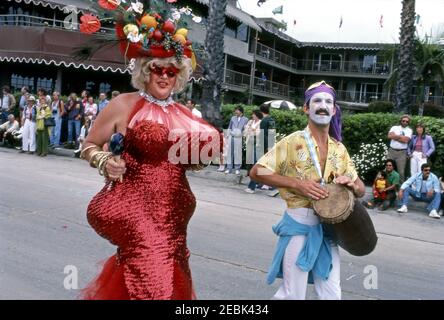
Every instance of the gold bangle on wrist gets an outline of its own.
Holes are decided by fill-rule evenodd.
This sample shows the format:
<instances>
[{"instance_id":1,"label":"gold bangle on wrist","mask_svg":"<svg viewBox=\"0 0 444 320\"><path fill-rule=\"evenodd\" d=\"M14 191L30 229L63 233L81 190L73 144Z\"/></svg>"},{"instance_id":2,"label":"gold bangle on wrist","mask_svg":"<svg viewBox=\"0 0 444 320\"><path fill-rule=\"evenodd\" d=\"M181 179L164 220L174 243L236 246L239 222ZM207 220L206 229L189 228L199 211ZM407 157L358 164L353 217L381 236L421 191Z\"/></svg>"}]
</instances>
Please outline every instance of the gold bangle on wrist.
<instances>
[{"instance_id":1,"label":"gold bangle on wrist","mask_svg":"<svg viewBox=\"0 0 444 320\"><path fill-rule=\"evenodd\" d=\"M101 148L95 145L90 145L92 146L89 146L82 150L80 154L80 159L86 159L85 155L88 150L94 149L98 151L102 150L101 149Z\"/></svg>"}]
</instances>

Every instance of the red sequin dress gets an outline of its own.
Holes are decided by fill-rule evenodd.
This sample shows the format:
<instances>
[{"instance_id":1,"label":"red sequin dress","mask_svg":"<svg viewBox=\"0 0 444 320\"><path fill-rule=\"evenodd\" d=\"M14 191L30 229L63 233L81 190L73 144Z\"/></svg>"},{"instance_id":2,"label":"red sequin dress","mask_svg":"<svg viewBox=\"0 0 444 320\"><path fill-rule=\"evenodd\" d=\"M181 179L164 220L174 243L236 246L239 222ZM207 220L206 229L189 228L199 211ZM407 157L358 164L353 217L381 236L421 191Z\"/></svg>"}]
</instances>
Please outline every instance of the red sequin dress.
<instances>
[{"instance_id":1,"label":"red sequin dress","mask_svg":"<svg viewBox=\"0 0 444 320\"><path fill-rule=\"evenodd\" d=\"M191 147L190 132L213 136L193 145L201 151L206 146L217 143L213 138L219 135L217 130L202 120L193 116L187 108L175 103L163 107L142 98L134 107L125 137L125 150L122 156L126 163L127 170L122 183L114 183L110 188L109 183L93 198L88 207L87 217L90 224L98 234L118 247L117 254L107 260L100 275L82 291L82 298L106 300L113 299L194 299L191 275L188 262L189 254L186 241L188 223L195 209L196 201L186 178L185 172L191 166L172 160L171 148L178 138L172 138L173 131L186 132L186 146Z\"/></svg>"}]
</instances>

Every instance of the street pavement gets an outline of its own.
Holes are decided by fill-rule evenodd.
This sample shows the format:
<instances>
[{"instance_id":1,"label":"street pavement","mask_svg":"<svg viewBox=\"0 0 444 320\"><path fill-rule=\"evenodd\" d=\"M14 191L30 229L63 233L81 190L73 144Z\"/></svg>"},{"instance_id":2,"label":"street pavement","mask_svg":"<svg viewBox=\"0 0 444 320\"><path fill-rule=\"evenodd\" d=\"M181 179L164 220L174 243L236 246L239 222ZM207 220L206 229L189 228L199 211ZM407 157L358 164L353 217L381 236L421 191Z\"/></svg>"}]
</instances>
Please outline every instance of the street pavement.
<instances>
[{"instance_id":1,"label":"street pavement","mask_svg":"<svg viewBox=\"0 0 444 320\"><path fill-rule=\"evenodd\" d=\"M0 180L2 184L0 192L0 299L76 299L80 289L66 288L66 277L74 275L73 270L78 273L78 288L84 287L100 270L98 263L115 253L115 247L97 235L88 225L85 214L88 201L103 187L103 178L84 161L71 157L53 155L44 158L26 154L18 154L16 150L0 148ZM247 179L215 172L215 166L201 172L189 174L190 185L197 198L197 207L189 226L188 243L191 253L190 261L194 284L199 299L221 299L225 300L252 299L271 299L281 282L280 278L272 285L266 285L265 278L277 240L270 227L279 221L285 207L284 202L279 198L268 197L265 190L251 195L243 192ZM444 299L444 219L437 220L429 218L421 206L415 206L406 215L390 210L380 213L374 210L369 211L378 235L378 244L374 252L364 257L353 257L341 249L341 279L344 299ZM316 299L313 288L310 284L307 298Z\"/></svg>"}]
</instances>

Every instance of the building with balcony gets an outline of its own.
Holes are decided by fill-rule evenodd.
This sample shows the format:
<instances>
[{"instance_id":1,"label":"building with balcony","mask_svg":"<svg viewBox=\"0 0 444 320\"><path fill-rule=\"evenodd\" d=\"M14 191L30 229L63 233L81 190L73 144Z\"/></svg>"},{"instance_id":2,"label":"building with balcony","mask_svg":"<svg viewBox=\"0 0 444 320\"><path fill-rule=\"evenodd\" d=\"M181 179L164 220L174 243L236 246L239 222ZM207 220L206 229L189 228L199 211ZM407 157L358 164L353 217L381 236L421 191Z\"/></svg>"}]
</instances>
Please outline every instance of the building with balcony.
<instances>
[{"instance_id":1,"label":"building with balcony","mask_svg":"<svg viewBox=\"0 0 444 320\"><path fill-rule=\"evenodd\" d=\"M384 85L393 68L393 56L386 57L385 50L388 45L359 43L318 43L300 42L281 31L281 22L271 18L256 18L237 8L235 0L230 0L226 12L226 26L224 40L225 63L224 74L224 103L250 103L259 104L267 100L278 99L289 100L300 104L306 87L315 81L326 80L337 89L340 104L352 108L365 108L371 100L393 100L393 92L388 91ZM131 91L129 72L116 47L104 47L87 60L81 61L73 57L72 52L92 37L78 32L78 19L88 8L88 0L3 0L0 5L0 85L8 84L15 90L26 84L33 90L42 87L50 91L57 90L67 94L87 89L94 94L115 90ZM204 43L209 0L181 0L181 5L190 6L196 14L202 16L204 22L200 24L191 23L190 39L195 43ZM193 76L187 94L197 100L201 97L202 61L198 61L200 65ZM432 97L442 105L442 87L430 87ZM113 33L113 25L105 25L100 32Z\"/></svg>"}]
</instances>

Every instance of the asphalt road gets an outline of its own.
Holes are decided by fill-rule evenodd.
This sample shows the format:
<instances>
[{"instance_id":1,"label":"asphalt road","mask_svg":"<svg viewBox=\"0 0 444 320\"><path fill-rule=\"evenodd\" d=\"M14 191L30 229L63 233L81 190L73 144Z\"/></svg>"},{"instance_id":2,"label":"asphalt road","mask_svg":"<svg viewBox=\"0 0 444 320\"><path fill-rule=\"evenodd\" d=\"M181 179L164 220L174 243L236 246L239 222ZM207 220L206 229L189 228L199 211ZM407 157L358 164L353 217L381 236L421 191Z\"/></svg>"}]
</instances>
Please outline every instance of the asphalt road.
<instances>
[{"instance_id":1,"label":"asphalt road","mask_svg":"<svg viewBox=\"0 0 444 320\"><path fill-rule=\"evenodd\" d=\"M24 154L18 154L15 150L0 148L0 299L75 299L79 293L78 289L72 288L73 275L78 275L78 287L82 289L99 271L98 263L114 253L115 248L97 235L88 225L85 215L88 202L103 184L102 179L86 162L76 159L51 155L45 158ZM191 251L191 268L196 291L199 299L270 299L280 283L280 279L270 286L266 284L265 279L277 239L270 229L279 220L285 206L282 200L265 196L262 192L252 195L243 193L244 186L193 176L188 179L199 203L189 226L188 244ZM436 220L427 217L426 212L410 212L404 215L391 211L381 214L372 211L371 215L379 237L377 248L371 255L356 258L341 250L341 276L344 299L444 299L444 219ZM309 285L308 298L315 298L313 288Z\"/></svg>"}]
</instances>

